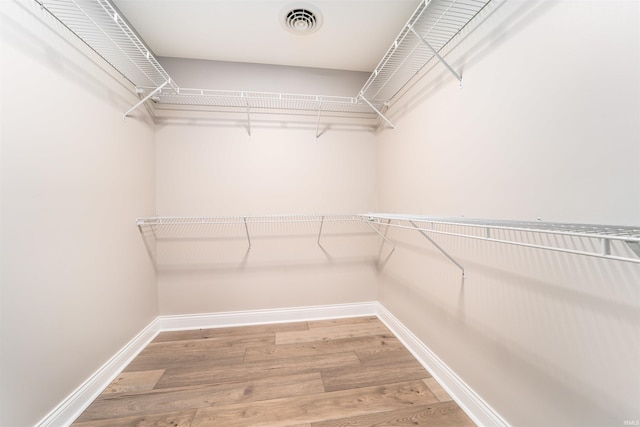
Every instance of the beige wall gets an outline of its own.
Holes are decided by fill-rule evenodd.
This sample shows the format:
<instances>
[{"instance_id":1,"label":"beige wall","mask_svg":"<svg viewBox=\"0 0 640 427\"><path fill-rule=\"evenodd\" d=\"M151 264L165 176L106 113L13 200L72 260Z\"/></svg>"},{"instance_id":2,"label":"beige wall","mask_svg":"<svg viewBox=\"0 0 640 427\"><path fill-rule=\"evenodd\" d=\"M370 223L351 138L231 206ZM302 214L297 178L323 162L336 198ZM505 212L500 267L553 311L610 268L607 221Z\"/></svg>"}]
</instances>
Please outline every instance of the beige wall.
<instances>
[{"instance_id":1,"label":"beige wall","mask_svg":"<svg viewBox=\"0 0 640 427\"><path fill-rule=\"evenodd\" d=\"M251 140L244 125L226 127L204 120L194 121L160 118L156 132L157 212L159 216L195 216L348 213L372 211L376 209L376 158L375 135L363 131L328 130L315 142L315 127L290 128L271 119L268 126L254 123ZM249 228L254 241L252 250L248 253L244 228L236 229L231 242L200 241L176 240L159 242L159 300L161 314L194 313L367 301L375 299L375 249L369 243L376 240L365 226L345 224L331 236L331 228L324 228L323 249L316 246L319 223L292 229L276 225ZM367 235L347 239L339 233Z\"/></svg>"},{"instance_id":2,"label":"beige wall","mask_svg":"<svg viewBox=\"0 0 640 427\"><path fill-rule=\"evenodd\" d=\"M1 277L2 283L1 332L2 348L1 371L2 403L0 424L4 426L31 426L55 407L157 316L157 302L154 272L135 224L136 217L154 214L154 167L153 124L144 110L123 122L121 114L137 101L129 83L104 71L89 59L94 58L81 43L66 41L38 20L45 14L34 2L3 1L1 20L2 42L2 166L2 242Z\"/></svg>"},{"instance_id":3,"label":"beige wall","mask_svg":"<svg viewBox=\"0 0 640 427\"><path fill-rule=\"evenodd\" d=\"M464 73L464 89L438 65L407 94L390 114L398 130L382 132L378 141L379 205L382 211L498 219L512 219L640 225L640 4L626 1L519 1L496 2L483 13L484 25L464 39L447 58ZM638 420L640 364L640 266L440 236L435 239L467 269L467 278L462 284L459 270L418 234L391 229L389 236L400 245L380 274L379 300L512 425L620 425L626 420Z\"/></svg>"},{"instance_id":4,"label":"beige wall","mask_svg":"<svg viewBox=\"0 0 640 427\"><path fill-rule=\"evenodd\" d=\"M194 126L178 124L159 124L157 134L156 164L157 168L157 213L166 216L221 215L265 215L299 213L336 213L369 211L376 207L376 184L374 135L364 132L329 131L314 143L314 129L256 128L250 141L243 127L222 128L205 122ZM254 247L247 253L242 229L234 235L241 239L221 248L226 256L212 254L208 261L196 258L192 244L180 247L181 242L161 243L159 276L160 308L163 314L206 312L367 301L375 298L375 269L372 262L376 251L369 248L370 234L348 240L325 227L322 248L315 246L319 223L291 230L275 225L250 228ZM369 232L360 225L344 225L339 231L347 234ZM200 247L198 253L209 254L206 248ZM185 267L200 265L196 271Z\"/></svg>"},{"instance_id":5,"label":"beige wall","mask_svg":"<svg viewBox=\"0 0 640 427\"><path fill-rule=\"evenodd\" d=\"M637 1L534 1L494 1L484 15L486 22L465 39L449 59L454 67L462 70L464 87L460 89L456 80L441 67L436 68L399 102L389 115L396 123L398 131L381 133L379 152L380 209L435 215L593 223L636 224L640 223L640 182L638 178L640 93Z\"/></svg>"},{"instance_id":6,"label":"beige wall","mask_svg":"<svg viewBox=\"0 0 640 427\"><path fill-rule=\"evenodd\" d=\"M297 67L262 64L181 59L177 58L159 58L160 63L179 86L190 88L243 91L275 92L299 94L355 97L371 74L365 72Z\"/></svg>"}]
</instances>

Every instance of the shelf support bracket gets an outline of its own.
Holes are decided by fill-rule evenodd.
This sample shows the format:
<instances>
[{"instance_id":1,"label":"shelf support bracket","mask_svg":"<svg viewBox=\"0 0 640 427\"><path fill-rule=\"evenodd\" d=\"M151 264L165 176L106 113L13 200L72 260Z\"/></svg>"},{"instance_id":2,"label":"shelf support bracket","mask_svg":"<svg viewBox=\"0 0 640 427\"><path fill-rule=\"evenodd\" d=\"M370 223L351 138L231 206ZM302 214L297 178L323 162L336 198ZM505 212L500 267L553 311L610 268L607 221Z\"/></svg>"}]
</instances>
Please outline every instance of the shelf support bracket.
<instances>
[{"instance_id":1,"label":"shelf support bracket","mask_svg":"<svg viewBox=\"0 0 640 427\"><path fill-rule=\"evenodd\" d=\"M395 126L377 109L376 109L374 105L367 100L361 93L359 96L363 101L381 117L391 128L395 130Z\"/></svg>"},{"instance_id":2,"label":"shelf support bracket","mask_svg":"<svg viewBox=\"0 0 640 427\"><path fill-rule=\"evenodd\" d=\"M462 78L460 74L456 72L440 54L428 43L426 39L422 36L414 29L412 25L408 25L409 30L430 50L431 50L435 57L454 75L459 82L462 88Z\"/></svg>"},{"instance_id":3,"label":"shelf support bracket","mask_svg":"<svg viewBox=\"0 0 640 427\"><path fill-rule=\"evenodd\" d=\"M452 262L461 270L463 279L465 278L465 268L461 265L452 257L441 247L429 236L412 221L408 222L424 237L430 242L444 255Z\"/></svg>"},{"instance_id":4,"label":"shelf support bracket","mask_svg":"<svg viewBox=\"0 0 640 427\"><path fill-rule=\"evenodd\" d=\"M251 127L250 110L250 106L248 100L246 102L247 115L248 129L248 134L250 140L252 138L251 131Z\"/></svg>"},{"instance_id":5,"label":"shelf support bracket","mask_svg":"<svg viewBox=\"0 0 640 427\"><path fill-rule=\"evenodd\" d=\"M388 243L392 248L392 249L387 258L389 258L391 255L396 249L396 248L395 244L391 241L368 221L366 219L362 219L367 225L370 229L371 229L384 240L384 242Z\"/></svg>"},{"instance_id":6,"label":"shelf support bracket","mask_svg":"<svg viewBox=\"0 0 640 427\"><path fill-rule=\"evenodd\" d=\"M320 103L318 109L317 123L316 128L316 132L315 141L317 141L320 135L319 134L319 130L320 122L322 107L322 100L320 100Z\"/></svg>"},{"instance_id":7,"label":"shelf support bracket","mask_svg":"<svg viewBox=\"0 0 640 427\"><path fill-rule=\"evenodd\" d=\"M252 246L249 232L247 222L247 218L243 216L243 220L247 238L248 244L248 250L252 250Z\"/></svg>"},{"instance_id":8,"label":"shelf support bracket","mask_svg":"<svg viewBox=\"0 0 640 427\"><path fill-rule=\"evenodd\" d=\"M326 216L322 216L321 219L317 241L317 246L321 246L320 242L321 232L322 234L323 225L325 217Z\"/></svg>"},{"instance_id":9,"label":"shelf support bracket","mask_svg":"<svg viewBox=\"0 0 640 427\"><path fill-rule=\"evenodd\" d=\"M130 113L137 109L140 105L144 104L146 101L159 92L168 84L171 83L169 79L155 89L142 99L126 112L124 113L123 118L124 120L128 117Z\"/></svg>"}]
</instances>

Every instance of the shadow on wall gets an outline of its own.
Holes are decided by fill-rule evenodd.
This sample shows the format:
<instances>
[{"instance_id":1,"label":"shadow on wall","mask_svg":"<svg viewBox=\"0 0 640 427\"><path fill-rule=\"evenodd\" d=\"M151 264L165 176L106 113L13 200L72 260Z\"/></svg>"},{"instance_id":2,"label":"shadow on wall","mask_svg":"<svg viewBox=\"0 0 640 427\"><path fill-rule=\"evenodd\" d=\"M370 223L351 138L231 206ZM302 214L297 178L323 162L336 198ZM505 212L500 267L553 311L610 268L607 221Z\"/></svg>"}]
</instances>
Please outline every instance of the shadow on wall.
<instances>
[{"instance_id":1,"label":"shadow on wall","mask_svg":"<svg viewBox=\"0 0 640 427\"><path fill-rule=\"evenodd\" d=\"M637 420L638 381L640 377L639 304L640 265L450 237L438 238L438 242L466 267L467 277L461 286L457 268L414 233L394 232L391 237L397 244L397 249L380 274L379 300L389 309L477 393L509 422L515 425L619 425L625 420Z\"/></svg>"},{"instance_id":2,"label":"shadow on wall","mask_svg":"<svg viewBox=\"0 0 640 427\"><path fill-rule=\"evenodd\" d=\"M155 263L158 272L172 273L201 271L230 272L245 270L300 269L329 265L374 264L377 255L375 242L377 238L376 234L361 223L319 222L246 224L240 221L223 224L198 224L169 226L154 230L154 226L140 229L151 260Z\"/></svg>"},{"instance_id":3,"label":"shadow on wall","mask_svg":"<svg viewBox=\"0 0 640 427\"><path fill-rule=\"evenodd\" d=\"M26 27L5 14L1 14L2 26L2 37L22 53L69 81L102 100L107 104L112 105L123 113L136 103L137 97L134 92L133 85L117 72L62 24L34 2L14 1L7 2L6 8L14 8L16 12L23 16L22 22L33 22L46 24ZM104 82L108 78L122 87L122 92L116 92L107 87ZM72 49L79 55L79 62L72 57L64 53ZM86 68L86 59L97 65L90 68ZM34 81L34 86L39 83ZM77 106L78 110L83 107ZM47 95L45 90L43 96Z\"/></svg>"}]
</instances>

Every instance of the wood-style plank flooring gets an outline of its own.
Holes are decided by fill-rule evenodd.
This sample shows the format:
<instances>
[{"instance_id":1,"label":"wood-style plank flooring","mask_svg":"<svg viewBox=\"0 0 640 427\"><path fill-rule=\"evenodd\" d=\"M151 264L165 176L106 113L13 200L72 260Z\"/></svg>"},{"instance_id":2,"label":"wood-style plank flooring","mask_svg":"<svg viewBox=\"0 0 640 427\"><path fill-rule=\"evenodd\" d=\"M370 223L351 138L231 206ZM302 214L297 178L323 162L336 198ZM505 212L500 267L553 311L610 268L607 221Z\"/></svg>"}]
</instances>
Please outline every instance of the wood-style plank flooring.
<instances>
[{"instance_id":1,"label":"wood-style plank flooring","mask_svg":"<svg viewBox=\"0 0 640 427\"><path fill-rule=\"evenodd\" d=\"M72 425L79 427L158 426L283 426L294 427L365 426L472 426L472 422L430 375L376 317L355 318L161 333L133 361Z\"/></svg>"}]
</instances>

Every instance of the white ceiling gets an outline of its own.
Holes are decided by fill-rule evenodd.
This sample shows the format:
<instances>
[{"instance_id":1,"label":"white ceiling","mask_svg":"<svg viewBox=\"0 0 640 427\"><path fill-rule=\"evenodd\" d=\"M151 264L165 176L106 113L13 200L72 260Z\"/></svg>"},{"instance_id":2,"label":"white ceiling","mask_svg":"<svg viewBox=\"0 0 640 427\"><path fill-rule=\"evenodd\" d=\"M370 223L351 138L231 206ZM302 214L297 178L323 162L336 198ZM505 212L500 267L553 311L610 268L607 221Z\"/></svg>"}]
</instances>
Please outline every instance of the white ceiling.
<instances>
[{"instance_id":1,"label":"white ceiling","mask_svg":"<svg viewBox=\"0 0 640 427\"><path fill-rule=\"evenodd\" d=\"M274 0L112 0L117 7L157 56L184 58L297 66L372 72L417 7L421 0L310 0L301 2ZM285 30L281 23L281 16L298 5L307 5L320 12L323 20L322 27L314 33L305 35L295 35Z\"/></svg>"}]
</instances>

